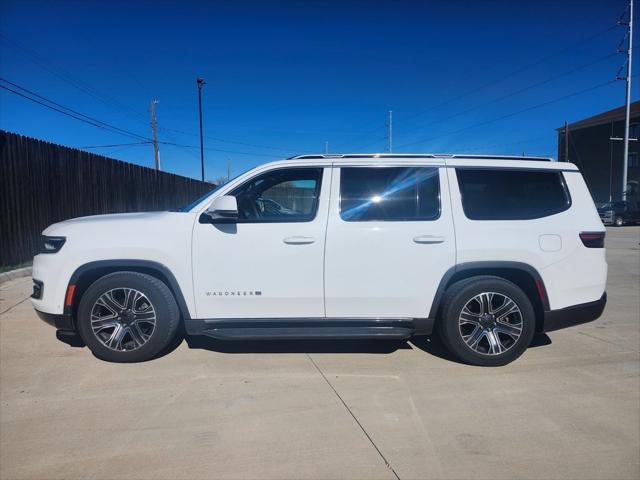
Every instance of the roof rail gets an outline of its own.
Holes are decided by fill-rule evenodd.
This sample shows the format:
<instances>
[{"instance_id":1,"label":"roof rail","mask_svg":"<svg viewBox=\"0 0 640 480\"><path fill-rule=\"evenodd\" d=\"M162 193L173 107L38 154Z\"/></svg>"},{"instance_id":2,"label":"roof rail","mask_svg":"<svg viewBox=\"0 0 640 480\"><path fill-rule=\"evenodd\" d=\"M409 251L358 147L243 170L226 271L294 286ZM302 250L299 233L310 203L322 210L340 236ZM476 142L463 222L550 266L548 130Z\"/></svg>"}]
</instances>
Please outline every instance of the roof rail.
<instances>
[{"instance_id":1,"label":"roof rail","mask_svg":"<svg viewBox=\"0 0 640 480\"><path fill-rule=\"evenodd\" d=\"M478 155L456 154L410 154L376 153L371 154L314 154L300 155L287 158L290 159L308 159L312 160L321 159L336 159L371 158L454 158L477 159L506 160L524 160L547 161L552 161L552 159L547 157L521 156L495 155Z\"/></svg>"}]
</instances>

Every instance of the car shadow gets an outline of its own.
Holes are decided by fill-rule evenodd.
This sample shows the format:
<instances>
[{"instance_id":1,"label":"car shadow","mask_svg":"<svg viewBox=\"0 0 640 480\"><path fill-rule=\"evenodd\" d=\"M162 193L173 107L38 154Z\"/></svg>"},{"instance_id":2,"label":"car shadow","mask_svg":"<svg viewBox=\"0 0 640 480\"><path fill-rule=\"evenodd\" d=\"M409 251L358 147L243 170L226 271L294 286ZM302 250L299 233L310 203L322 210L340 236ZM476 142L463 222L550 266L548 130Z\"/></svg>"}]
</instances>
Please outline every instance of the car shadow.
<instances>
[{"instance_id":1,"label":"car shadow","mask_svg":"<svg viewBox=\"0 0 640 480\"><path fill-rule=\"evenodd\" d=\"M400 350L416 348L436 357L457 363L463 363L451 354L436 336L414 336L407 341L397 340L351 340L329 339L254 340L250 341L236 340L221 340L203 336L187 336L182 326L173 341L164 349L154 356L152 360L166 356L178 348L185 341L189 349L199 349L231 354L282 353L314 353L318 354L327 353L387 354ZM543 333L537 333L528 348L535 348L550 345L552 342L549 336ZM58 340L70 346L81 348L85 346L78 336L58 336Z\"/></svg>"},{"instance_id":2,"label":"car shadow","mask_svg":"<svg viewBox=\"0 0 640 480\"><path fill-rule=\"evenodd\" d=\"M462 363L455 357L449 353L449 352L439 339L435 336L415 336L410 339L410 343L416 348L436 357L458 363Z\"/></svg>"},{"instance_id":3,"label":"car shadow","mask_svg":"<svg viewBox=\"0 0 640 480\"><path fill-rule=\"evenodd\" d=\"M425 352L442 359L461 364L465 364L452 355L446 348L443 343L439 340L437 336L419 336L410 338L410 343L415 347ZM544 333L536 333L529 347L530 348L535 348L550 345L552 342L549 336Z\"/></svg>"},{"instance_id":4,"label":"car shadow","mask_svg":"<svg viewBox=\"0 0 640 480\"><path fill-rule=\"evenodd\" d=\"M241 340L220 340L203 336L187 336L185 340L190 349L200 349L224 353L237 354L264 353L355 353L378 354L388 354L400 349L409 349L412 347L405 341L381 340L338 340L328 339L324 340L312 339L270 340L249 341Z\"/></svg>"}]
</instances>

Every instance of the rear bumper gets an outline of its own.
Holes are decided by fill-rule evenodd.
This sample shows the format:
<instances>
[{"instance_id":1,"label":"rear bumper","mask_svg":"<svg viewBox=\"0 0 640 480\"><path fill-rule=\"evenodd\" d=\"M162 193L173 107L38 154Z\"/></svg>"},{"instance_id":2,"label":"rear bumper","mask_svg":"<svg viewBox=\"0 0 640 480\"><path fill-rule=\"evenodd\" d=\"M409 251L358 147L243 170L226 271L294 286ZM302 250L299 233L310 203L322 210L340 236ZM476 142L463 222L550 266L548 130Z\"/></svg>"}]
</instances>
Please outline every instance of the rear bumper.
<instances>
[{"instance_id":1,"label":"rear bumper","mask_svg":"<svg viewBox=\"0 0 640 480\"><path fill-rule=\"evenodd\" d=\"M600 317L604 310L607 299L606 291L599 300L592 302L577 305L557 310L553 310L544 312L544 332L548 332L557 330L593 321Z\"/></svg>"}]
</instances>

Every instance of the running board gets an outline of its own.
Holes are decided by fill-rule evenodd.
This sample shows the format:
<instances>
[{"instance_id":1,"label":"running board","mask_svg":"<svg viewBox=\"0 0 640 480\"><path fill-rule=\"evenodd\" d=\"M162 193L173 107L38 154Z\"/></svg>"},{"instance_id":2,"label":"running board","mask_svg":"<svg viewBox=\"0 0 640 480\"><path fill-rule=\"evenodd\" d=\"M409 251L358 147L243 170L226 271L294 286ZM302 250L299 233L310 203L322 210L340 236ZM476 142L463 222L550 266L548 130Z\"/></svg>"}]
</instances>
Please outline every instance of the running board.
<instances>
[{"instance_id":1,"label":"running board","mask_svg":"<svg viewBox=\"0 0 640 480\"><path fill-rule=\"evenodd\" d=\"M190 335L204 335L222 340L299 339L387 339L403 340L410 338L415 331L415 325L413 319L377 319L349 318L337 319L315 318L305 318L295 319L288 318L284 319L192 319L184 321L186 332Z\"/></svg>"}]
</instances>

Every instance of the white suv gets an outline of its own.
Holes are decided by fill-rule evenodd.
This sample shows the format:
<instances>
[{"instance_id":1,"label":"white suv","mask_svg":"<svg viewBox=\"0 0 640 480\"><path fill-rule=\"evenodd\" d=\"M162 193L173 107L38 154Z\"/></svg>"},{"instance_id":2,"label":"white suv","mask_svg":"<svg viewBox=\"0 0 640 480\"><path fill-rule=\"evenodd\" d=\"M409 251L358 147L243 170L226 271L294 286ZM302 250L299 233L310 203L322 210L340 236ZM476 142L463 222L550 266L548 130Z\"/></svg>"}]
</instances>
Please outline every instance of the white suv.
<instances>
[{"instance_id":1,"label":"white suv","mask_svg":"<svg viewBox=\"0 0 640 480\"><path fill-rule=\"evenodd\" d=\"M222 339L350 338L401 339L436 332L452 353L462 361L478 365L504 365L524 353L535 334L597 319L605 308L607 267L604 246L605 231L581 174L573 164L519 157L432 155L305 155L256 167L178 211L93 216L64 221L43 231L42 247L33 264L34 292L31 301L41 317L58 328L58 338L79 338L101 359L122 362L144 361L160 354L177 335L181 324L189 335L206 335Z\"/></svg>"}]
</instances>

